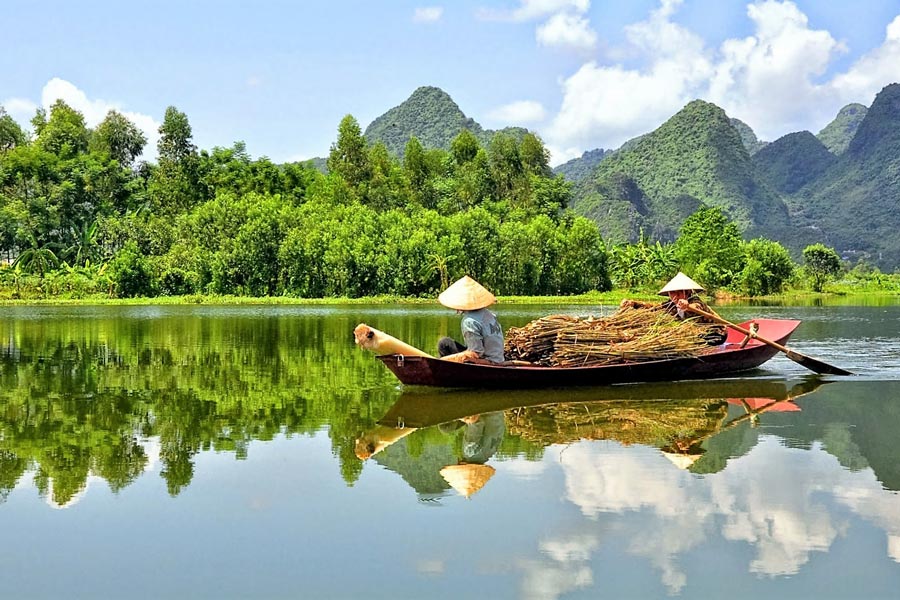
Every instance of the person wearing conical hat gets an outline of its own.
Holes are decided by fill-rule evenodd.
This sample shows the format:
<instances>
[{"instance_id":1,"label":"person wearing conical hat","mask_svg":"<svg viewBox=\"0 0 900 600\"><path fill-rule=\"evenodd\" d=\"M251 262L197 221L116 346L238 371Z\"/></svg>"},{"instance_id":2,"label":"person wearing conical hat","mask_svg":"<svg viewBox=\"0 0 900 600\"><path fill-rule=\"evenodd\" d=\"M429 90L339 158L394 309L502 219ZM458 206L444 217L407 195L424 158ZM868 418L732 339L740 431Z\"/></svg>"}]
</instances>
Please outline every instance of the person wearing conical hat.
<instances>
[{"instance_id":1,"label":"person wearing conical hat","mask_svg":"<svg viewBox=\"0 0 900 600\"><path fill-rule=\"evenodd\" d=\"M668 299L661 304L660 308L681 320L690 318L698 322L711 324L709 333L704 336L709 345L719 345L725 342L727 335L725 327L704 317L700 317L690 311L690 306L710 313L717 314L696 295L706 289L682 272L678 272L658 293L663 296L668 296ZM659 306L654 304L635 300L625 299L620 303L620 308L649 308Z\"/></svg>"},{"instance_id":2,"label":"person wearing conical hat","mask_svg":"<svg viewBox=\"0 0 900 600\"><path fill-rule=\"evenodd\" d=\"M442 359L457 362L470 362L491 364L504 362L504 343L503 330L495 315L486 308L496 302L495 296L471 277L466 275L451 285L439 295L438 299L441 304L462 314L461 329L464 344L460 343L449 337L440 338L438 345L438 353Z\"/></svg>"}]
</instances>

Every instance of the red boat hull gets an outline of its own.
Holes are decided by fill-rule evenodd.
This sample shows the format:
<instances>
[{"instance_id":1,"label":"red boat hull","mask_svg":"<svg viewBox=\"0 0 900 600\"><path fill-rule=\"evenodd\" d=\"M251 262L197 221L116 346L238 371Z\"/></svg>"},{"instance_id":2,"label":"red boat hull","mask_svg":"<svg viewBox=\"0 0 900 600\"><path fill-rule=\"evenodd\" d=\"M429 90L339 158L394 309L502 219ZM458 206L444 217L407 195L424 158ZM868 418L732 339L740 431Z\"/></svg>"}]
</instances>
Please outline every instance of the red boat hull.
<instances>
[{"instance_id":1,"label":"red boat hull","mask_svg":"<svg viewBox=\"0 0 900 600\"><path fill-rule=\"evenodd\" d=\"M743 334L730 330L725 345L710 348L702 356L597 366L575 367L502 366L451 362L429 357L389 355L377 356L405 385L482 388L528 388L606 385L610 384L712 378L757 368L778 353L776 349L753 338L742 348ZM751 322L759 325L758 335L783 345L801 322L796 320L757 319ZM751 321L741 324L746 329Z\"/></svg>"}]
</instances>

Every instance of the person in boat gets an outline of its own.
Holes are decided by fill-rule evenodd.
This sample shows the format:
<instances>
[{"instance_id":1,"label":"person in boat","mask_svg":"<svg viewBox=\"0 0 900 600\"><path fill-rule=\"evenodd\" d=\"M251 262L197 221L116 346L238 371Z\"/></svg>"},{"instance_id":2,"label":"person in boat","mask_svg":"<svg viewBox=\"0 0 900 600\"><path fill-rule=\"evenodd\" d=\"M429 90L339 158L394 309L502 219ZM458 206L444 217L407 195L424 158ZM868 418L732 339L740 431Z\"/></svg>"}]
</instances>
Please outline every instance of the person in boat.
<instances>
[{"instance_id":1,"label":"person in boat","mask_svg":"<svg viewBox=\"0 0 900 600\"><path fill-rule=\"evenodd\" d=\"M460 363L467 362L490 364L504 363L504 339L502 327L494 314L486 308L496 302L495 296L471 277L467 275L454 283L439 295L438 299L441 304L462 314L461 329L464 345L449 337L442 337L438 343L438 353L442 359Z\"/></svg>"},{"instance_id":2,"label":"person in boat","mask_svg":"<svg viewBox=\"0 0 900 600\"><path fill-rule=\"evenodd\" d=\"M629 299L623 299L619 308L659 308L681 320L689 318L697 322L710 324L709 333L704 336L708 344L714 346L723 344L727 337L727 331L725 327L717 322L698 315L690 310L690 308L697 308L705 312L717 315L698 295L704 288L682 272L678 272L658 293L669 298L660 305L655 303Z\"/></svg>"}]
</instances>

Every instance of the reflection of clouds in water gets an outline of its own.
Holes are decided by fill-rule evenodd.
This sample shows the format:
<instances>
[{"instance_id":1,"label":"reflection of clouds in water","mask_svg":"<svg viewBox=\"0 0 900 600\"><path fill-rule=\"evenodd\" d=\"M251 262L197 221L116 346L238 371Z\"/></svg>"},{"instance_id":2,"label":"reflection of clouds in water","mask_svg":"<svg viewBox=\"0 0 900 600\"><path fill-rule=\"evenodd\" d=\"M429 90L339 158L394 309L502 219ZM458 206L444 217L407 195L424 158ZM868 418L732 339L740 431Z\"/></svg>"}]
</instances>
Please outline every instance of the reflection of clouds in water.
<instances>
[{"instance_id":1,"label":"reflection of clouds in water","mask_svg":"<svg viewBox=\"0 0 900 600\"><path fill-rule=\"evenodd\" d=\"M443 560L437 559L424 559L416 562L416 571L422 574L431 576L444 574L445 570L445 564Z\"/></svg>"},{"instance_id":2,"label":"reflection of clouds in water","mask_svg":"<svg viewBox=\"0 0 900 600\"><path fill-rule=\"evenodd\" d=\"M599 545L599 541L595 536L584 534L566 539L546 540L539 545L542 552L554 560L560 562L584 561L589 560L592 551L596 550Z\"/></svg>"},{"instance_id":3,"label":"reflection of clouds in water","mask_svg":"<svg viewBox=\"0 0 900 600\"><path fill-rule=\"evenodd\" d=\"M866 487L862 487L854 480L854 485L850 485L846 482L839 482L834 487L834 494L839 502L887 532L887 554L894 561L900 563L900 493L884 491L872 471L868 469L854 474L861 478L868 479Z\"/></svg>"},{"instance_id":4,"label":"reflection of clouds in water","mask_svg":"<svg viewBox=\"0 0 900 600\"><path fill-rule=\"evenodd\" d=\"M546 464L542 461L517 460L513 461L507 461L502 463L502 468L504 472L513 476L514 478L522 480L533 480L537 479L543 474L546 469Z\"/></svg>"},{"instance_id":5,"label":"reflection of clouds in water","mask_svg":"<svg viewBox=\"0 0 900 600\"><path fill-rule=\"evenodd\" d=\"M827 551L848 526L827 502L830 497L857 515L876 524L887 533L887 554L900 563L900 494L883 490L870 469L849 473L817 443L809 450L787 449L775 437L762 437L759 444L743 457L730 460L725 471L701 477L673 468L657 450L645 447L624 447L614 442L581 442L556 451L566 478L566 497L593 521L603 513L643 512L640 520L623 520L631 554L645 558L661 571L661 580L671 593L678 593L688 581L676 562L680 555L703 543L710 533L719 532L724 539L753 545L756 555L748 566L750 572L771 576L796 574L815 551Z\"/></svg>"},{"instance_id":6,"label":"reflection of clouds in water","mask_svg":"<svg viewBox=\"0 0 900 600\"><path fill-rule=\"evenodd\" d=\"M748 542L755 547L757 554L750 566L750 571L771 576L794 574L807 562L812 551L826 551L838 535L838 529L824 504L813 497L832 489L834 478L853 474L845 472L833 457L816 447L809 451L786 449L775 438L767 437L743 459L731 462L726 470L709 478L715 512L725 517L720 531L725 539Z\"/></svg>"},{"instance_id":7,"label":"reflection of clouds in water","mask_svg":"<svg viewBox=\"0 0 900 600\"><path fill-rule=\"evenodd\" d=\"M676 469L656 450L645 447L635 447L625 448L615 442L603 442L571 445L559 454L559 460L566 474L566 497L577 505L585 516L594 518L604 512L621 512L651 506L660 514L674 515L683 510L688 499L686 486L691 480L690 474Z\"/></svg>"},{"instance_id":8,"label":"reflection of clouds in water","mask_svg":"<svg viewBox=\"0 0 900 600\"><path fill-rule=\"evenodd\" d=\"M553 600L576 590L590 587L594 583L593 574L588 563L592 554L599 546L599 540L594 536L586 534L580 534L568 537L544 540L540 545L540 551L548 559L544 561L524 560L519 562L517 566L525 573L522 585L522 597L534 600Z\"/></svg>"}]
</instances>

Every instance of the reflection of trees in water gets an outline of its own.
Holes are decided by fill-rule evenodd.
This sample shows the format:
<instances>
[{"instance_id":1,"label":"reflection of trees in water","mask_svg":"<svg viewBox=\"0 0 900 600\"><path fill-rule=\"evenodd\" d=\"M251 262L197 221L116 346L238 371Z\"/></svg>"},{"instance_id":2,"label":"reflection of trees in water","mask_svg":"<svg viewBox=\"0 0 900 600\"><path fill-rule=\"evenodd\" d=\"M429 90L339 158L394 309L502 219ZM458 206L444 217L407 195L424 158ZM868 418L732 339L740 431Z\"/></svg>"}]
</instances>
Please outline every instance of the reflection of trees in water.
<instances>
[{"instance_id":1,"label":"reflection of trees in water","mask_svg":"<svg viewBox=\"0 0 900 600\"><path fill-rule=\"evenodd\" d=\"M114 492L130 485L148 466L146 439L158 440L162 474L172 495L191 483L196 453L212 449L245 458L252 440L271 440L278 435L312 435L326 430L345 481L354 483L364 467L354 454L356 436L379 420L398 395L392 377L380 363L351 344L350 331L359 318L343 313L337 318L201 318L189 316L158 319L115 318L0 321L0 502L27 472L34 472L37 487L61 505L75 496L91 474L106 479ZM579 439L612 439L661 447L682 436L703 435L721 420L721 401L704 401L573 403L506 411L508 430L494 459L516 456L537 460L547 445ZM893 436L900 425L900 404L891 401L897 393L885 393L884 382L859 382L849 385L831 384L804 406L803 419L785 417L779 433L802 447L818 440L848 468L859 469L868 464L888 489L900 489L900 475ZM704 443L705 455L691 467L694 472L714 472L723 469L728 458L744 454L757 443L757 430L744 426L714 435ZM411 460L428 455L460 454L462 437L417 433L404 442ZM386 328L423 347L428 337L408 318ZM508 409L507 397L495 394L494 401ZM517 392L514 397L545 398L545 392L531 396Z\"/></svg>"},{"instance_id":2,"label":"reflection of trees in water","mask_svg":"<svg viewBox=\"0 0 900 600\"><path fill-rule=\"evenodd\" d=\"M368 355L357 351L349 341L346 324L328 324L322 319L260 319L242 320L185 318L156 320L121 319L60 321L17 321L0 326L0 339L9 340L0 353L0 496L4 498L26 472L34 470L37 489L62 506L84 488L89 474L104 478L115 492L130 484L148 465L143 445L148 438L159 438L161 473L171 494L176 495L193 479L193 456L203 450L232 451L239 460L246 457L250 440L270 440L280 434L313 434L327 427L345 479L352 484L362 469L352 452L355 433L372 423L385 402L384 392L364 389L390 375Z\"/></svg>"}]
</instances>

